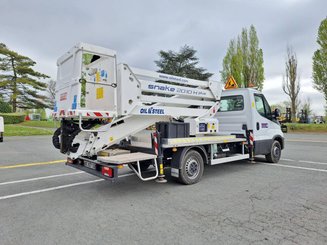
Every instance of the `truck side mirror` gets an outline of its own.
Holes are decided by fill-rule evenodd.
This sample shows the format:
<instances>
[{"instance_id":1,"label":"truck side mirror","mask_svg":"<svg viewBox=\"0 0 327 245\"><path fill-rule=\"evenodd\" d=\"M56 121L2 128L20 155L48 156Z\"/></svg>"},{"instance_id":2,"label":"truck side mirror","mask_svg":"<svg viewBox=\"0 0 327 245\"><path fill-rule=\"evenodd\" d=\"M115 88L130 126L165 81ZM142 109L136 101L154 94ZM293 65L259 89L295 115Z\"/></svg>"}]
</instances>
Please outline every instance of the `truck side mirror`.
<instances>
[{"instance_id":1,"label":"truck side mirror","mask_svg":"<svg viewBox=\"0 0 327 245\"><path fill-rule=\"evenodd\" d=\"M277 108L274 110L273 117L276 118L280 117L280 110Z\"/></svg>"}]
</instances>

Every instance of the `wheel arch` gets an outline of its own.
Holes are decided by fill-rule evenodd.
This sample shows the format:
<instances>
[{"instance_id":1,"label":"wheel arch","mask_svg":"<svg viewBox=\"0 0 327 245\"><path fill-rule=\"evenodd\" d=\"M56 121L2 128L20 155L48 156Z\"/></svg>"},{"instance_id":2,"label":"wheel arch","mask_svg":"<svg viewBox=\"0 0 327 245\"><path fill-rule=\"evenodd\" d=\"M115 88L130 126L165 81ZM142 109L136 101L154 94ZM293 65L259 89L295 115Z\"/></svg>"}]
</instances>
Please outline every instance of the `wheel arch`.
<instances>
[{"instance_id":1,"label":"wheel arch","mask_svg":"<svg viewBox=\"0 0 327 245\"><path fill-rule=\"evenodd\" d=\"M273 137L273 141L278 141L280 143L281 147L281 149L284 149L285 146L284 141L284 137L283 137L280 135L276 135Z\"/></svg>"},{"instance_id":2,"label":"wheel arch","mask_svg":"<svg viewBox=\"0 0 327 245\"><path fill-rule=\"evenodd\" d=\"M177 152L175 152L172 156L171 167L180 169L181 165L180 167L181 160L190 150L194 150L198 152L201 156L203 160L204 164L208 164L208 157L206 149L207 146L189 146L187 147L182 147L178 148Z\"/></svg>"}]
</instances>

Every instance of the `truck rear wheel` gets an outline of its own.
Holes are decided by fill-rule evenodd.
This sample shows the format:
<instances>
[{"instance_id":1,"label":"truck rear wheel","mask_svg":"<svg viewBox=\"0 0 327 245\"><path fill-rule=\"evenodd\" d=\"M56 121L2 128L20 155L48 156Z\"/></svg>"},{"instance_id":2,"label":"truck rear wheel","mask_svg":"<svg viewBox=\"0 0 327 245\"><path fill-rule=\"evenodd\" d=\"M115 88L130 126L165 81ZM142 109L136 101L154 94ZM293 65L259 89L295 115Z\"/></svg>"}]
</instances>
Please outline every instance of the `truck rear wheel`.
<instances>
[{"instance_id":1,"label":"truck rear wheel","mask_svg":"<svg viewBox=\"0 0 327 245\"><path fill-rule=\"evenodd\" d=\"M271 147L270 153L266 155L265 156L267 161L271 163L276 163L280 160L281 154L281 146L279 142L278 141L274 141Z\"/></svg>"},{"instance_id":2,"label":"truck rear wheel","mask_svg":"<svg viewBox=\"0 0 327 245\"><path fill-rule=\"evenodd\" d=\"M185 155L181 161L179 179L180 182L187 185L193 184L199 182L203 174L204 168L204 164L203 159L200 153L194 150L189 150Z\"/></svg>"}]
</instances>

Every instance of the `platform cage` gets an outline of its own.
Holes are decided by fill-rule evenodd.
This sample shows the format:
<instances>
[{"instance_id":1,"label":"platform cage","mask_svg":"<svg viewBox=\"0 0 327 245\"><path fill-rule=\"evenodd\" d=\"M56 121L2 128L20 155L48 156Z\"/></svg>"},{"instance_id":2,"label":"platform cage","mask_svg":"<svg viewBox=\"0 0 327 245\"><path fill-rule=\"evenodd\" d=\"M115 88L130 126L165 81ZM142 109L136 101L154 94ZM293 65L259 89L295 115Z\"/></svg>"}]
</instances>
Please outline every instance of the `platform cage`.
<instances>
[{"instance_id":1,"label":"platform cage","mask_svg":"<svg viewBox=\"0 0 327 245\"><path fill-rule=\"evenodd\" d=\"M59 118L73 118L77 117L88 118L111 118L117 116L117 93L116 89L117 85L116 76L116 52L112 50L84 43L80 43L72 48L70 51L58 59L57 63L58 69L56 85L56 93L54 111L54 117Z\"/></svg>"}]
</instances>

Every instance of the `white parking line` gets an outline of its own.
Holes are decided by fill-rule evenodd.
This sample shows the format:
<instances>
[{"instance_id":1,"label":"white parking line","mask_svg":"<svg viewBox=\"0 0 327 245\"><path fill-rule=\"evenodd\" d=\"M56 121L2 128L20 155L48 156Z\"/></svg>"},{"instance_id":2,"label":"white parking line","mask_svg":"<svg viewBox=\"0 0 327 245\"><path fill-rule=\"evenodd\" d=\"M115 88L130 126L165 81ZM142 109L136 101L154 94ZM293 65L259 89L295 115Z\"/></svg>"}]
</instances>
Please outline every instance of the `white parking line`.
<instances>
[{"instance_id":1,"label":"white parking line","mask_svg":"<svg viewBox=\"0 0 327 245\"><path fill-rule=\"evenodd\" d=\"M74 183L70 184L64 185L48 188L36 190L28 192L24 192L10 195L2 196L1 195L0 200L3 200L18 197L35 194L39 193L52 191L55 190L63 189L71 187L77 186L94 183L102 181L104 181L104 179L98 179L94 180L88 181ZM118 178L120 178L135 175L135 173L128 173L130 174L126 174L118 176Z\"/></svg>"},{"instance_id":2,"label":"white parking line","mask_svg":"<svg viewBox=\"0 0 327 245\"><path fill-rule=\"evenodd\" d=\"M60 177L74 175L85 173L86 172L79 171L77 172L62 174L61 174L46 176L33 178L27 179L18 180L5 182L1 182L0 185L0 186L4 185L20 183L34 181L47 179Z\"/></svg>"},{"instance_id":3,"label":"white parking line","mask_svg":"<svg viewBox=\"0 0 327 245\"><path fill-rule=\"evenodd\" d=\"M298 160L283 158L282 158L279 160L293 162L305 163L316 164L327 165L327 163L322 162L318 162L305 160Z\"/></svg>"},{"instance_id":4,"label":"white parking line","mask_svg":"<svg viewBox=\"0 0 327 245\"><path fill-rule=\"evenodd\" d=\"M323 172L327 172L327 170L325 169L321 169L311 168L296 166L292 165L278 164L262 163L262 164L270 166L275 166L282 167L291 168L305 170L314 171Z\"/></svg>"},{"instance_id":5,"label":"white parking line","mask_svg":"<svg viewBox=\"0 0 327 245\"><path fill-rule=\"evenodd\" d=\"M316 164L327 165L327 163L322 162L308 161L303 160L299 160L299 162L306 163Z\"/></svg>"},{"instance_id":6,"label":"white parking line","mask_svg":"<svg viewBox=\"0 0 327 245\"><path fill-rule=\"evenodd\" d=\"M48 188L25 192L9 195L4 196L0 196L0 200L3 200L17 197L29 195L56 190L63 189L76 186L88 184L104 181L104 179L95 179L97 180L86 181L80 182L64 185ZM0 187L2 185L4 185L27 182L41 180L53 178L65 176L81 174L85 172L79 171L77 172L54 175L33 178L13 181L4 182L0 183ZM320 169L304 167L296 166L292 165L278 164L260 163L262 164L270 166L274 166L290 168L305 170L312 171L323 172L327 172L327 169ZM327 163L318 162L301 160L285 159L280 159L284 161L308 163L327 165ZM131 176L136 174L134 173L129 173L122 175L118 176L118 178L121 178Z\"/></svg>"},{"instance_id":7,"label":"white parking line","mask_svg":"<svg viewBox=\"0 0 327 245\"><path fill-rule=\"evenodd\" d=\"M10 195L0 197L0 200L8 199L17 197L29 195L34 194L51 191L55 190L62 189L75 186L88 184L97 182L102 181L104 181L104 179L99 179L95 180L82 182L79 182L71 184L64 185L48 188L36 190L28 192L24 192Z\"/></svg>"},{"instance_id":8,"label":"white parking line","mask_svg":"<svg viewBox=\"0 0 327 245\"><path fill-rule=\"evenodd\" d=\"M290 159L282 158L279 160L288 161L294 162L296 160Z\"/></svg>"},{"instance_id":9,"label":"white parking line","mask_svg":"<svg viewBox=\"0 0 327 245\"><path fill-rule=\"evenodd\" d=\"M304 139L286 139L286 141L291 142L303 142L318 143L327 143L327 141L322 140L318 140Z\"/></svg>"}]
</instances>

